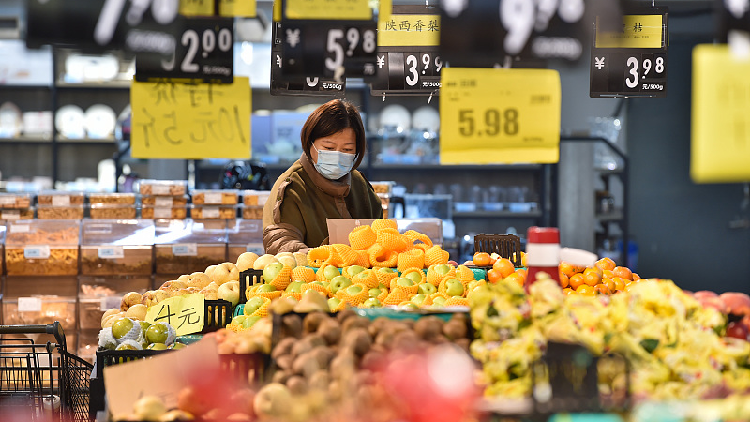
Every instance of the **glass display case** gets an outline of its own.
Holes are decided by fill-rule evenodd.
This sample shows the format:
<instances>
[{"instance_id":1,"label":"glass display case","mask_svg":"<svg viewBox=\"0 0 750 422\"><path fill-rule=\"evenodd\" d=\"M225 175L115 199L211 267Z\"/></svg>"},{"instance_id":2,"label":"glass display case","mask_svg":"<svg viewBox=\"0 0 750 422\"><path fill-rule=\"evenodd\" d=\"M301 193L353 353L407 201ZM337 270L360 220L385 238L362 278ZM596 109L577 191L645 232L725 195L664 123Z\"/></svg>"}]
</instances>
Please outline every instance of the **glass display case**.
<instances>
[{"instance_id":1,"label":"glass display case","mask_svg":"<svg viewBox=\"0 0 750 422\"><path fill-rule=\"evenodd\" d=\"M119 275L138 275L149 276L152 272L153 261L152 256L152 250L155 239L155 228L153 220L141 219L132 219L130 220L83 220L82 225L81 256L81 274L110 276Z\"/></svg>"},{"instance_id":2,"label":"glass display case","mask_svg":"<svg viewBox=\"0 0 750 422\"><path fill-rule=\"evenodd\" d=\"M78 267L80 231L80 220L19 220L8 222L7 227L5 255L7 275L12 276L41 276L78 275Z\"/></svg>"},{"instance_id":3,"label":"glass display case","mask_svg":"<svg viewBox=\"0 0 750 422\"><path fill-rule=\"evenodd\" d=\"M245 252L253 252L259 255L264 253L262 238L263 228L261 220L237 219L228 229L228 262L236 262L239 255Z\"/></svg>"},{"instance_id":4,"label":"glass display case","mask_svg":"<svg viewBox=\"0 0 750 422\"><path fill-rule=\"evenodd\" d=\"M227 261L227 220L155 220L156 230L155 247L156 255L156 273L181 275L203 270L210 265L218 264Z\"/></svg>"}]
</instances>

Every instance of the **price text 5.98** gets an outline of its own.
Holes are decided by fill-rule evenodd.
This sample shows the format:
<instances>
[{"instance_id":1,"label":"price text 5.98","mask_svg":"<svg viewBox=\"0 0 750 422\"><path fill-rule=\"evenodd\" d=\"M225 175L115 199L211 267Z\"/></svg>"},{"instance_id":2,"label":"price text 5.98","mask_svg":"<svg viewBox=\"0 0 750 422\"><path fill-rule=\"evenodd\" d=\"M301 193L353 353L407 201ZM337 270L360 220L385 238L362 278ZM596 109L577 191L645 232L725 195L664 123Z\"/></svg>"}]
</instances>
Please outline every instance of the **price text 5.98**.
<instances>
[{"instance_id":1,"label":"price text 5.98","mask_svg":"<svg viewBox=\"0 0 750 422\"><path fill-rule=\"evenodd\" d=\"M459 131L460 135L467 137L488 135L486 136L495 136L499 135L512 136L517 135L519 131L518 114L518 110L514 108L509 108L502 110L491 108L481 113L480 122L475 122L474 109L458 109L458 115Z\"/></svg>"}]
</instances>

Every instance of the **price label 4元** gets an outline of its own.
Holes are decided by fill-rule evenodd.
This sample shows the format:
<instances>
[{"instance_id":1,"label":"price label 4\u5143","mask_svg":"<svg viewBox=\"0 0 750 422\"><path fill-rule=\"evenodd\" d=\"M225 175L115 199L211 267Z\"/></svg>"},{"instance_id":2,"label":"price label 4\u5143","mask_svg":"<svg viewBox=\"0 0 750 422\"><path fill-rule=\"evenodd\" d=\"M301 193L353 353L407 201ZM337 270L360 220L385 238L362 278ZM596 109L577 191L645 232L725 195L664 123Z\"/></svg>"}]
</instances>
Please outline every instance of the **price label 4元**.
<instances>
[{"instance_id":1,"label":"price label 4\u5143","mask_svg":"<svg viewBox=\"0 0 750 422\"><path fill-rule=\"evenodd\" d=\"M559 161L559 144L561 97L560 75L554 70L540 69L487 69L447 68L443 71L443 86L440 98L441 138L441 164L492 163L516 163L521 162L550 163Z\"/></svg>"}]
</instances>

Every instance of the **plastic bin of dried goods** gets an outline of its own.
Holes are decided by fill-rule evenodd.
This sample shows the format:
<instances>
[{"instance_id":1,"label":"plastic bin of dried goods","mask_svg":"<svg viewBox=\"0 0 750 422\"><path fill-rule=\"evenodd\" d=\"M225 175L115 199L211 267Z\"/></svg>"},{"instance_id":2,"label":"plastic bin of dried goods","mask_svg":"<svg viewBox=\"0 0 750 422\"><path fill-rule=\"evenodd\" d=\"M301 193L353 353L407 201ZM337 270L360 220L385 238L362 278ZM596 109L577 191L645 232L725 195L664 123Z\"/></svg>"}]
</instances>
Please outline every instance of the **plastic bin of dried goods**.
<instances>
[{"instance_id":1,"label":"plastic bin of dried goods","mask_svg":"<svg viewBox=\"0 0 750 422\"><path fill-rule=\"evenodd\" d=\"M32 205L33 199L33 195L29 193L0 193L0 220L33 219L35 210Z\"/></svg>"},{"instance_id":2,"label":"plastic bin of dried goods","mask_svg":"<svg viewBox=\"0 0 750 422\"><path fill-rule=\"evenodd\" d=\"M262 231L263 233L262 221L258 220L250 220L238 219L232 222L228 230L228 262L236 262L239 255L247 251L262 255L264 252L262 241Z\"/></svg>"},{"instance_id":3,"label":"plastic bin of dried goods","mask_svg":"<svg viewBox=\"0 0 750 422\"><path fill-rule=\"evenodd\" d=\"M239 192L238 190L230 189L194 189L189 193L192 199L192 203L198 205L234 205L238 204Z\"/></svg>"},{"instance_id":4,"label":"plastic bin of dried goods","mask_svg":"<svg viewBox=\"0 0 750 422\"><path fill-rule=\"evenodd\" d=\"M155 238L155 228L153 220L136 219L128 220L83 220L82 225L81 254L81 275L150 275L152 271L152 250Z\"/></svg>"},{"instance_id":5,"label":"plastic bin of dried goods","mask_svg":"<svg viewBox=\"0 0 750 422\"><path fill-rule=\"evenodd\" d=\"M7 228L4 223L0 222L0 276L5 275L5 241Z\"/></svg>"},{"instance_id":6,"label":"plastic bin of dried goods","mask_svg":"<svg viewBox=\"0 0 750 422\"><path fill-rule=\"evenodd\" d=\"M131 205L136 205L136 195L133 193L89 193L89 204L108 204Z\"/></svg>"},{"instance_id":7,"label":"plastic bin of dried goods","mask_svg":"<svg viewBox=\"0 0 750 422\"><path fill-rule=\"evenodd\" d=\"M237 216L238 205L202 205L190 204L190 214L191 218L200 220L203 219L224 219L222 220L235 219Z\"/></svg>"},{"instance_id":8,"label":"plastic bin of dried goods","mask_svg":"<svg viewBox=\"0 0 750 422\"><path fill-rule=\"evenodd\" d=\"M18 220L8 222L7 226L5 254L7 275L12 276L37 276L78 275L78 251L80 236L80 220Z\"/></svg>"},{"instance_id":9,"label":"plastic bin of dried goods","mask_svg":"<svg viewBox=\"0 0 750 422\"><path fill-rule=\"evenodd\" d=\"M187 180L162 180L144 179L139 182L139 191L141 195L158 196L182 196L188 194L188 184Z\"/></svg>"},{"instance_id":10,"label":"plastic bin of dried goods","mask_svg":"<svg viewBox=\"0 0 750 422\"><path fill-rule=\"evenodd\" d=\"M141 199L142 208L141 209L141 218L154 219L186 219L188 212L187 208L188 200L188 195L181 196L143 196Z\"/></svg>"},{"instance_id":11,"label":"plastic bin of dried goods","mask_svg":"<svg viewBox=\"0 0 750 422\"><path fill-rule=\"evenodd\" d=\"M181 275L203 270L210 265L221 263L227 260L226 250L227 242L227 220L156 220L156 237L155 241L156 269L156 274L176 274Z\"/></svg>"},{"instance_id":12,"label":"plastic bin of dried goods","mask_svg":"<svg viewBox=\"0 0 750 422\"><path fill-rule=\"evenodd\" d=\"M64 191L45 190L38 193L37 198L37 218L42 219L80 219L84 218L84 192Z\"/></svg>"},{"instance_id":13,"label":"plastic bin of dried goods","mask_svg":"<svg viewBox=\"0 0 750 422\"><path fill-rule=\"evenodd\" d=\"M270 192L269 191L245 190L242 193L243 198L240 212L243 219L253 219L262 220L263 216L263 208L269 196Z\"/></svg>"},{"instance_id":14,"label":"plastic bin of dried goods","mask_svg":"<svg viewBox=\"0 0 750 422\"><path fill-rule=\"evenodd\" d=\"M48 324L59 320L66 332L75 333L76 323L76 291L78 282L76 277L20 277L10 276L6 279L5 294L3 301L3 320L5 324Z\"/></svg>"},{"instance_id":15,"label":"plastic bin of dried goods","mask_svg":"<svg viewBox=\"0 0 750 422\"><path fill-rule=\"evenodd\" d=\"M79 305L78 321L81 329L94 329L98 331L101 327L101 318L105 310L119 308L123 295L129 292L136 292L143 293L151 288L152 283L151 276L82 276L78 279L80 284L78 293Z\"/></svg>"}]
</instances>

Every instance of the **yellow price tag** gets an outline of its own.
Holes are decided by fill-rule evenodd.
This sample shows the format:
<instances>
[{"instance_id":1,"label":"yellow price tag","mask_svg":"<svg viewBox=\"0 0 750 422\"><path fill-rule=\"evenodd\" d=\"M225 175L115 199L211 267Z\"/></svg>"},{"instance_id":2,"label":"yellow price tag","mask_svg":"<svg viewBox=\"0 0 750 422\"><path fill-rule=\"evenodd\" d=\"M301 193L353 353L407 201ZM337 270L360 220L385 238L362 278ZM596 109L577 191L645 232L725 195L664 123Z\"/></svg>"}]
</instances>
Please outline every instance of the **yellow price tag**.
<instances>
[{"instance_id":1,"label":"yellow price tag","mask_svg":"<svg viewBox=\"0 0 750 422\"><path fill-rule=\"evenodd\" d=\"M169 298L161 301L156 305L149 307L147 311L145 321L152 324L158 322L168 322L175 330L177 336L192 334L201 332L204 327L204 294L188 294Z\"/></svg>"},{"instance_id":2,"label":"yellow price tag","mask_svg":"<svg viewBox=\"0 0 750 422\"><path fill-rule=\"evenodd\" d=\"M179 5L179 14L186 16L214 16L215 6L214 0L180 0Z\"/></svg>"},{"instance_id":3,"label":"yellow price tag","mask_svg":"<svg viewBox=\"0 0 750 422\"><path fill-rule=\"evenodd\" d=\"M734 56L727 45L713 45L706 44L696 46L693 51L693 64L691 138L691 178L698 183L747 182L750 178L750 108L750 78L750 58Z\"/></svg>"},{"instance_id":4,"label":"yellow price tag","mask_svg":"<svg viewBox=\"0 0 750 422\"><path fill-rule=\"evenodd\" d=\"M446 68L442 71L442 86L440 94L440 111L441 125L440 158L442 164L497 163L517 163L521 162L550 163L559 161L559 145L561 110L561 84L559 74L556 70L538 69Z\"/></svg>"},{"instance_id":5,"label":"yellow price tag","mask_svg":"<svg viewBox=\"0 0 750 422\"><path fill-rule=\"evenodd\" d=\"M132 112L131 153L134 158L177 158L188 159L211 158L249 158L251 145L250 136L250 89L248 77L234 77L234 84L144 83L133 82L130 90Z\"/></svg>"},{"instance_id":6,"label":"yellow price tag","mask_svg":"<svg viewBox=\"0 0 750 422\"><path fill-rule=\"evenodd\" d=\"M369 6L368 0L328 0L324 1L316 0L286 0L285 12L284 16L288 19L332 20L368 20L372 19L372 10Z\"/></svg>"},{"instance_id":7,"label":"yellow price tag","mask_svg":"<svg viewBox=\"0 0 750 422\"><path fill-rule=\"evenodd\" d=\"M663 38L665 32L663 25L663 15L659 14L652 15L623 15L623 32L603 32L599 30L599 17L597 17L595 45L596 48L651 48L658 49L662 48L665 42Z\"/></svg>"},{"instance_id":8,"label":"yellow price tag","mask_svg":"<svg viewBox=\"0 0 750 422\"><path fill-rule=\"evenodd\" d=\"M379 19L378 26L378 46L440 46L440 15L432 15L418 14L414 15L404 14L391 14L388 20Z\"/></svg>"},{"instance_id":9,"label":"yellow price tag","mask_svg":"<svg viewBox=\"0 0 750 422\"><path fill-rule=\"evenodd\" d=\"M257 16L257 11L256 0L220 0L219 7L219 15L223 17L245 17L249 18Z\"/></svg>"}]
</instances>

